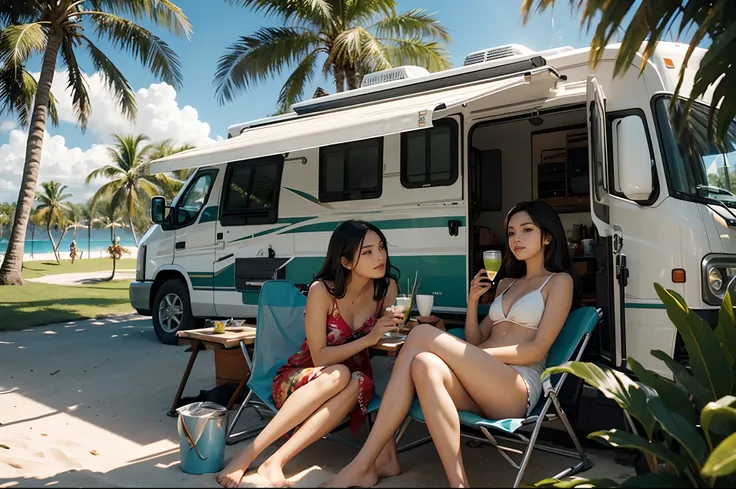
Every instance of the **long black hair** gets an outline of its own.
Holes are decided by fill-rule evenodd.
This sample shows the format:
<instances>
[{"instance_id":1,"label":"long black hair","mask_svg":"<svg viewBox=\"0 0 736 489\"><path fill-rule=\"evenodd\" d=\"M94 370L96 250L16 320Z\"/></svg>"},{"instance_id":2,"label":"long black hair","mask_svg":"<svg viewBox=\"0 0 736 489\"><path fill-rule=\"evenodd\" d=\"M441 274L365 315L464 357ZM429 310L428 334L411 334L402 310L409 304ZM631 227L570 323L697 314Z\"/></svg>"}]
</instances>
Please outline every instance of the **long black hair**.
<instances>
[{"instance_id":1,"label":"long black hair","mask_svg":"<svg viewBox=\"0 0 736 489\"><path fill-rule=\"evenodd\" d=\"M504 231L506 235L506 247L503 259L503 265L507 276L514 278L519 278L527 275L526 262L518 260L511 251L508 244L508 228L511 217L520 212L527 212L533 223L541 230L541 239L548 238L550 243L544 246L544 268L550 272L566 272L573 278L574 285L573 296L573 307L579 304L581 291L580 281L573 269L567 245L567 241L563 225L558 214L550 204L541 200L519 202L507 213L504 223Z\"/></svg>"},{"instance_id":2,"label":"long black hair","mask_svg":"<svg viewBox=\"0 0 736 489\"><path fill-rule=\"evenodd\" d=\"M343 266L342 258L347 259L350 263L357 262L354 258L359 258L365 236L369 230L375 232L379 237L386 251L385 274L383 278L374 279L374 288L373 299L377 301L385 297L388 290L389 283L388 279L392 278L397 281L397 277L391 273L392 268L399 271L391 265L385 236L379 228L372 224L361 220L348 220L340 223L335 229L330 239L325 260L322 267L315 276L315 280L332 281L332 287L326 284L329 292L336 298L344 298L352 272Z\"/></svg>"}]
</instances>

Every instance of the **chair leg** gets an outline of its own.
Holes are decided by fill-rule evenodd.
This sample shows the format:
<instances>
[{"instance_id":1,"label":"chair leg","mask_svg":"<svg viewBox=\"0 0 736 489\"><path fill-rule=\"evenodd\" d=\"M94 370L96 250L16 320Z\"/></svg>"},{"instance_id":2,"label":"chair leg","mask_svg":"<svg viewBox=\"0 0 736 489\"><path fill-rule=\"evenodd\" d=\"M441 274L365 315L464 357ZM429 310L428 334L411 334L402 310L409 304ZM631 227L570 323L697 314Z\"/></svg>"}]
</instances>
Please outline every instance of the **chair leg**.
<instances>
[{"instance_id":1,"label":"chair leg","mask_svg":"<svg viewBox=\"0 0 736 489\"><path fill-rule=\"evenodd\" d=\"M566 477L589 469L594 465L588 457L570 424L568 419L564 411L561 407L555 393L551 392L550 396L560 419L573 442L578 452L581 462L575 466L568 469L555 476L557 478Z\"/></svg>"}]
</instances>

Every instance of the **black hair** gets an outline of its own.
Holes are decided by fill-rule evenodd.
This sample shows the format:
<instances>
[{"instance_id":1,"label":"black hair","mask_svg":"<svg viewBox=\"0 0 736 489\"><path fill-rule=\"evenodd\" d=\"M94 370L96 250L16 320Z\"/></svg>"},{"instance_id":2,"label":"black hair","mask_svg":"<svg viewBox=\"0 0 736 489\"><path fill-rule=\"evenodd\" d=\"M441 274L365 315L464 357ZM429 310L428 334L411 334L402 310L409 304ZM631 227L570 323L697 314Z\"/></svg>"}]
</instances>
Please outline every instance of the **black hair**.
<instances>
[{"instance_id":1,"label":"black hair","mask_svg":"<svg viewBox=\"0 0 736 489\"><path fill-rule=\"evenodd\" d=\"M540 200L518 202L507 214L504 223L504 231L506 235L506 241L503 264L506 275L513 278L519 278L527 275L526 262L518 260L511 251L508 244L508 228L511 217L520 212L527 212L533 223L541 230L541 239L548 238L550 243L544 246L544 266L547 271L556 273L561 272L569 274L573 279L574 286L573 293L573 307L577 307L580 302L581 287L579 279L573 269L567 245L566 235L559 215L549 203Z\"/></svg>"},{"instance_id":2,"label":"black hair","mask_svg":"<svg viewBox=\"0 0 736 489\"><path fill-rule=\"evenodd\" d=\"M385 276L374 280L374 288L373 299L378 301L386 296L391 278L398 282L397 276L391 273L391 269L399 270L391 265L385 236L379 228L372 224L361 220L348 220L340 223L334 230L330 239L325 260L322 267L315 276L315 280L332 281L332 286L326 285L330 294L337 298L344 298L352 272L343 266L342 257L353 263L357 255L359 260L359 252L362 247L365 236L369 230L374 232L378 235L386 250Z\"/></svg>"}]
</instances>

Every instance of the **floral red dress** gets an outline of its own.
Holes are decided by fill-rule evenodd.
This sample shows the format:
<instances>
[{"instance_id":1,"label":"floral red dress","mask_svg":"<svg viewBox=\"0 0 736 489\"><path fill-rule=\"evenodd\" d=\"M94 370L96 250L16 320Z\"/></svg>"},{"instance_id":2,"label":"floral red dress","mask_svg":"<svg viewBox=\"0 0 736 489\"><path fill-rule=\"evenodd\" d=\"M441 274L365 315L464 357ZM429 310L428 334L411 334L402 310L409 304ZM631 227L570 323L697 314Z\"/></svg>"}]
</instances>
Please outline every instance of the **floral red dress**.
<instances>
[{"instance_id":1,"label":"floral red dress","mask_svg":"<svg viewBox=\"0 0 736 489\"><path fill-rule=\"evenodd\" d=\"M280 367L275 374L272 386L272 395L276 408L280 409L288 397L295 391L320 376L326 367L315 367L311 355L308 344L305 338L300 350L289 358L286 364ZM366 407L372 398L374 385L369 355L367 348L342 362L359 382L358 406L352 411L350 418L351 431L355 432L361 425L365 419ZM336 346L353 341L369 333L375 324L383 305L383 298L378 302L376 313L368 318L362 326L354 331L341 315L338 308L337 299L333 297L333 303L332 310L328 316L326 323L327 346Z\"/></svg>"}]
</instances>

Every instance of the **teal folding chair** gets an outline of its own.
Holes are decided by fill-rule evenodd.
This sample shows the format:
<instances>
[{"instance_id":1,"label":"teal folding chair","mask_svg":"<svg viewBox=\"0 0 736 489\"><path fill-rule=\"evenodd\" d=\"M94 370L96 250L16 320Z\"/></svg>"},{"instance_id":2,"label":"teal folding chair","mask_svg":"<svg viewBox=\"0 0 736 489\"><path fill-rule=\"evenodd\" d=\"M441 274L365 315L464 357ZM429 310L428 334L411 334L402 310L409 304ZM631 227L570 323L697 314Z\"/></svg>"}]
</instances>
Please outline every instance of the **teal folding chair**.
<instances>
[{"instance_id":1,"label":"teal folding chair","mask_svg":"<svg viewBox=\"0 0 736 489\"><path fill-rule=\"evenodd\" d=\"M461 436L482 442L489 442L518 472L513 488L519 486L534 448L581 460L576 464L553 477L562 478L587 470L592 467L592 463L585 453L560 404L558 396L567 377L567 373L547 377L543 382L544 394L528 417L496 420L490 420L469 412L459 411L460 424L470 430L461 431ZM594 329L602 317L601 310L588 306L572 311L548 354L547 367L557 366L570 360L579 361ZM543 423L560 419L578 452L574 452L536 443ZM415 398L409 413L410 419L425 422L419 401ZM402 447L401 452L431 441L431 437L427 437ZM523 451L499 444L498 440L520 444L526 447ZM447 332L464 339L464 329L454 329ZM506 452L522 455L518 464ZM481 437L471 433L477 429L486 437ZM521 431L527 431L533 429L528 439ZM499 432L505 435L491 435L492 430ZM555 412L549 412L553 405Z\"/></svg>"},{"instance_id":2,"label":"teal folding chair","mask_svg":"<svg viewBox=\"0 0 736 489\"><path fill-rule=\"evenodd\" d=\"M272 382L278 368L286 363L289 357L298 351L305 337L304 320L306 305L306 297L295 285L285 280L270 280L263 283L259 297L256 328L256 336L250 377L247 384L249 391L229 426L227 434L227 443L232 444L257 435L263 428L265 424L236 433L232 432L245 408L254 408L262 422L265 415L272 416L277 412L272 396ZM326 438L334 439L359 450L360 446L330 433ZM377 410L381 399L375 396L366 408L370 412ZM342 429L347 422L337 427L335 431Z\"/></svg>"}]
</instances>

